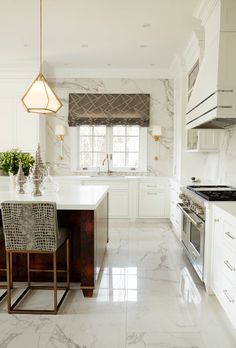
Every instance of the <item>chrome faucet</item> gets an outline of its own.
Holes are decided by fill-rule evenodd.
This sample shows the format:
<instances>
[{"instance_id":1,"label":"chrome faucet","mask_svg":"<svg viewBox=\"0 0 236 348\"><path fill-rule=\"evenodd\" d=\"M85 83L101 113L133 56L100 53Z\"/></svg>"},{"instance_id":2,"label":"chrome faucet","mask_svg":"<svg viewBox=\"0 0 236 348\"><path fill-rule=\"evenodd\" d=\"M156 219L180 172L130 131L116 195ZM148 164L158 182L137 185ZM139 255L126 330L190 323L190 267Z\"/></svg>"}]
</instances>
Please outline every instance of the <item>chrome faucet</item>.
<instances>
[{"instance_id":1,"label":"chrome faucet","mask_svg":"<svg viewBox=\"0 0 236 348\"><path fill-rule=\"evenodd\" d=\"M102 162L103 167L106 161L107 163L107 174L109 175L111 173L110 168L110 163L109 157L108 153Z\"/></svg>"}]
</instances>

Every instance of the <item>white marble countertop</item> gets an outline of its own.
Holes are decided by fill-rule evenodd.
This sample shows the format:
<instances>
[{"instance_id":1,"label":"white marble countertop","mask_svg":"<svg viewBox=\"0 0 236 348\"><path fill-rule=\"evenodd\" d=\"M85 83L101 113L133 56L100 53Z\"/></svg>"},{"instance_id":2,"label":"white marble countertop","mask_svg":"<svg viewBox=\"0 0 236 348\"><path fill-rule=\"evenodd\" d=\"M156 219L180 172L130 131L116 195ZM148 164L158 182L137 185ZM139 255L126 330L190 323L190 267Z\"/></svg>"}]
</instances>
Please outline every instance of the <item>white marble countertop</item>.
<instances>
[{"instance_id":1,"label":"white marble countertop","mask_svg":"<svg viewBox=\"0 0 236 348\"><path fill-rule=\"evenodd\" d=\"M236 201L217 201L219 202L214 202L213 205L214 206L219 208L223 210L230 215L234 217L236 217Z\"/></svg>"},{"instance_id":2,"label":"white marble countertop","mask_svg":"<svg viewBox=\"0 0 236 348\"><path fill-rule=\"evenodd\" d=\"M59 192L53 194L43 195L39 197L33 197L29 194L17 194L13 191L7 190L0 190L0 203L7 200L16 201L52 201L57 203L57 209L66 210L95 210L99 205L106 195L110 187L106 186L72 185L68 185L68 186L60 188Z\"/></svg>"},{"instance_id":3,"label":"white marble countertop","mask_svg":"<svg viewBox=\"0 0 236 348\"><path fill-rule=\"evenodd\" d=\"M171 178L172 177L164 176L121 176L117 175L117 176L112 175L112 176L105 175L101 175L75 176L77 175L59 176L52 176L52 177L55 181L56 182L60 183L61 182L72 182L72 184L78 183L85 180L98 181L133 181L137 180L144 181L155 181L168 182ZM9 183L9 177L7 176L0 176L0 185L2 184L4 185Z\"/></svg>"}]
</instances>

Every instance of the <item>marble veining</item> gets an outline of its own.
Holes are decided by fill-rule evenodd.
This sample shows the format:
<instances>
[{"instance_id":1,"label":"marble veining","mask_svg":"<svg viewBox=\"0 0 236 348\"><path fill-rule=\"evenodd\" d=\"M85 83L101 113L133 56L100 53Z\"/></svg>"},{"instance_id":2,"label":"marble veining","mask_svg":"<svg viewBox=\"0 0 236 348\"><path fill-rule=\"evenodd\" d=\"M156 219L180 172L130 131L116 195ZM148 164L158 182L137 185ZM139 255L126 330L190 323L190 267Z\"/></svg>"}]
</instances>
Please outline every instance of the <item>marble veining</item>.
<instances>
[{"instance_id":1,"label":"marble veining","mask_svg":"<svg viewBox=\"0 0 236 348\"><path fill-rule=\"evenodd\" d=\"M209 180L216 184L224 184L236 186L236 179L235 175L236 169L236 127L230 128L232 129L218 131L219 143L219 152L215 153L208 153L205 159L204 172L204 179Z\"/></svg>"},{"instance_id":2,"label":"marble veining","mask_svg":"<svg viewBox=\"0 0 236 348\"><path fill-rule=\"evenodd\" d=\"M5 300L0 305L0 348L8 348L118 348L232 348L236 347L235 333L216 298L206 294L204 287L199 280L183 252L181 244L177 241L168 223L118 223L113 222L110 226L110 240L102 271L93 298L84 298L82 292L73 285L60 311L57 316L7 315ZM24 302L25 307L48 305L52 304L52 295L48 290L42 294L37 291ZM15 295L21 290L17 288Z\"/></svg>"},{"instance_id":3,"label":"marble veining","mask_svg":"<svg viewBox=\"0 0 236 348\"><path fill-rule=\"evenodd\" d=\"M70 168L70 139L67 135L63 144L64 149L64 159L59 161L60 145L56 140L54 132L55 125L59 123L68 126L68 98L70 93L138 93L150 94L150 127L157 124L162 126L163 134L160 143L155 142L149 134L148 137L148 166L159 176L172 176L173 146L173 110L174 101L173 80L163 79L128 79L124 78L118 79L95 79L89 78L87 79L69 78L63 79L51 79L50 81L55 91L62 101L63 105L62 109L57 113L55 117L47 118L46 127L46 160L51 167L54 175L67 175L71 173ZM154 160L155 156L159 157L158 161Z\"/></svg>"}]
</instances>

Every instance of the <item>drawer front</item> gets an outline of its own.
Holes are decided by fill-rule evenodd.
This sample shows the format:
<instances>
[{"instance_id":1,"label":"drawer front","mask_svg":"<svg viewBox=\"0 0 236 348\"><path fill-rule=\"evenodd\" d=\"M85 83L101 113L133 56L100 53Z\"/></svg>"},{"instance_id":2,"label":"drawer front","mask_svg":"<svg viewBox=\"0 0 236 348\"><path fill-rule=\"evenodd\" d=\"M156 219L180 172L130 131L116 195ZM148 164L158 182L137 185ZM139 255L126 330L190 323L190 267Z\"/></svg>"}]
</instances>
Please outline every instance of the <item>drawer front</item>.
<instances>
[{"instance_id":1,"label":"drawer front","mask_svg":"<svg viewBox=\"0 0 236 348\"><path fill-rule=\"evenodd\" d=\"M146 190L151 190L166 189L168 188L168 185L164 183L153 183L149 182L151 183L140 183L139 186L141 190L145 189Z\"/></svg>"},{"instance_id":2,"label":"drawer front","mask_svg":"<svg viewBox=\"0 0 236 348\"><path fill-rule=\"evenodd\" d=\"M215 292L217 297L230 319L234 327L236 326L236 288L231 284L227 278L222 275L221 276L218 280L218 281L215 285Z\"/></svg>"},{"instance_id":3,"label":"drawer front","mask_svg":"<svg viewBox=\"0 0 236 348\"><path fill-rule=\"evenodd\" d=\"M159 191L148 191L144 190L139 192L139 208L138 213L139 217L143 217L143 218L147 217L154 218L165 218L169 217L168 206L168 199L166 195L164 194L159 193Z\"/></svg>"},{"instance_id":4,"label":"drawer front","mask_svg":"<svg viewBox=\"0 0 236 348\"><path fill-rule=\"evenodd\" d=\"M230 248L236 252L236 227L225 222L223 228L223 239L225 244Z\"/></svg>"},{"instance_id":5,"label":"drawer front","mask_svg":"<svg viewBox=\"0 0 236 348\"><path fill-rule=\"evenodd\" d=\"M228 247L224 246L223 247L222 268L223 274L230 280L232 284L236 287L236 254L233 253Z\"/></svg>"}]
</instances>

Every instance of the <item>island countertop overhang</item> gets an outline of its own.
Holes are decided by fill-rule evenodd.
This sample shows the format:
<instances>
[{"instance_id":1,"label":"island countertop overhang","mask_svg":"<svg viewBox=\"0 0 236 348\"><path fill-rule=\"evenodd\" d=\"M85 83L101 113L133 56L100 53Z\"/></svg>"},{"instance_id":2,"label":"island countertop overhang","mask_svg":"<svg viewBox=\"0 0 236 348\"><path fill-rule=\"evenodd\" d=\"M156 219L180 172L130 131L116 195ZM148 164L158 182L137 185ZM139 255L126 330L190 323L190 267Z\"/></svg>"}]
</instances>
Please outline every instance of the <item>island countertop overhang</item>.
<instances>
[{"instance_id":1,"label":"island countertop overhang","mask_svg":"<svg viewBox=\"0 0 236 348\"><path fill-rule=\"evenodd\" d=\"M107 194L109 190L109 186L104 185L100 186L80 185L67 185L64 187L62 186L57 193L44 194L44 195L37 197L33 197L29 194L17 194L13 191L8 190L4 191L0 190L0 204L4 201L18 201L47 202L51 201L56 202L58 210L96 210L99 205Z\"/></svg>"}]
</instances>

